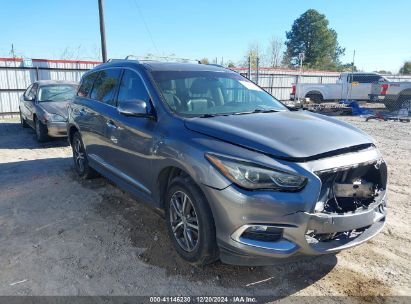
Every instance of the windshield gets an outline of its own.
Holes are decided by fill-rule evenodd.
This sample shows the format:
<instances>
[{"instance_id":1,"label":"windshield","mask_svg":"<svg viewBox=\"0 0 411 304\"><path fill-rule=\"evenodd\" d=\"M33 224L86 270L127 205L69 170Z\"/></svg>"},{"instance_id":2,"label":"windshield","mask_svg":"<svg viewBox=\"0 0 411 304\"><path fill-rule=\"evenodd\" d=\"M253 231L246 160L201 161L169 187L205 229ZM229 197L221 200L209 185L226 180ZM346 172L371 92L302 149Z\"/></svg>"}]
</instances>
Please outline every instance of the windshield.
<instances>
[{"instance_id":1,"label":"windshield","mask_svg":"<svg viewBox=\"0 0 411 304\"><path fill-rule=\"evenodd\" d=\"M188 71L155 71L151 73L168 105L175 113L185 116L199 116L233 114L237 114L255 112L283 111L287 110L285 106L253 83L238 74L230 72Z\"/></svg>"},{"instance_id":2,"label":"windshield","mask_svg":"<svg viewBox=\"0 0 411 304\"><path fill-rule=\"evenodd\" d=\"M73 85L49 85L47 86L43 86L39 88L38 99L39 102L51 102L66 101L73 98L76 92L77 86Z\"/></svg>"}]
</instances>

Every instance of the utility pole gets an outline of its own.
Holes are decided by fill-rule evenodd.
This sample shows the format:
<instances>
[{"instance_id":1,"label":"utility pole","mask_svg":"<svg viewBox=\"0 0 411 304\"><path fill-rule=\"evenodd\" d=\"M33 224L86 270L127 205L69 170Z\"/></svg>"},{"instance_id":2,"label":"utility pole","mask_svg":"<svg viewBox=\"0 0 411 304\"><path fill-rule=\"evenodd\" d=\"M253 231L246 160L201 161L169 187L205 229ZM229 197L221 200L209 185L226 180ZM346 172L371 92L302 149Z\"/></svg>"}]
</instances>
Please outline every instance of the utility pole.
<instances>
[{"instance_id":1,"label":"utility pole","mask_svg":"<svg viewBox=\"0 0 411 304\"><path fill-rule=\"evenodd\" d=\"M251 57L249 54L248 61L248 79L251 80Z\"/></svg>"},{"instance_id":2,"label":"utility pole","mask_svg":"<svg viewBox=\"0 0 411 304\"><path fill-rule=\"evenodd\" d=\"M355 60L355 49L353 52L353 57L351 71L351 76L349 77L351 77L350 81L351 79L351 84L347 93L347 97L346 100L351 100L352 95L353 81L354 72Z\"/></svg>"},{"instance_id":3,"label":"utility pole","mask_svg":"<svg viewBox=\"0 0 411 304\"><path fill-rule=\"evenodd\" d=\"M302 52L298 54L299 60L299 72L297 77L296 88L296 93L294 97L294 102L296 99L298 103L299 99L300 90L298 89L299 85L298 85L301 79L302 74L302 70L303 62L305 58L305 54L306 53ZM301 107L303 107L304 103L302 100Z\"/></svg>"},{"instance_id":4,"label":"utility pole","mask_svg":"<svg viewBox=\"0 0 411 304\"><path fill-rule=\"evenodd\" d=\"M102 58L103 62L107 62L107 58L106 41L105 33L104 14L104 0L98 0L99 10L100 30L101 40L101 44Z\"/></svg>"},{"instance_id":5,"label":"utility pole","mask_svg":"<svg viewBox=\"0 0 411 304\"><path fill-rule=\"evenodd\" d=\"M16 58L14 46L14 45L12 42L11 49L11 54L14 60Z\"/></svg>"}]
</instances>

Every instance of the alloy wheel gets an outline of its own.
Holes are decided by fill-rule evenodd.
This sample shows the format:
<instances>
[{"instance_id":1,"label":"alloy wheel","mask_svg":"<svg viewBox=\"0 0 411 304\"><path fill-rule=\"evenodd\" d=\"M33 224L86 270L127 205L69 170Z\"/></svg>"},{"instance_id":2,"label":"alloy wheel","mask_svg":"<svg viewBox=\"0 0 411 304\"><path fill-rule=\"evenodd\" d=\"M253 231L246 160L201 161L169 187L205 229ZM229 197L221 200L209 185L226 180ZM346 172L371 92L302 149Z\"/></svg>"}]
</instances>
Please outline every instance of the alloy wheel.
<instances>
[{"instance_id":1,"label":"alloy wheel","mask_svg":"<svg viewBox=\"0 0 411 304\"><path fill-rule=\"evenodd\" d=\"M74 149L74 160L77 167L81 173L84 172L85 166L85 155L83 147L80 139L78 138L76 138L73 145Z\"/></svg>"},{"instance_id":2,"label":"alloy wheel","mask_svg":"<svg viewBox=\"0 0 411 304\"><path fill-rule=\"evenodd\" d=\"M177 242L181 248L185 251L190 252L194 251L197 247L199 243L199 226L197 214L193 204L189 196L185 193L181 191L177 191L172 195L169 206L170 210L170 221L173 234Z\"/></svg>"}]
</instances>

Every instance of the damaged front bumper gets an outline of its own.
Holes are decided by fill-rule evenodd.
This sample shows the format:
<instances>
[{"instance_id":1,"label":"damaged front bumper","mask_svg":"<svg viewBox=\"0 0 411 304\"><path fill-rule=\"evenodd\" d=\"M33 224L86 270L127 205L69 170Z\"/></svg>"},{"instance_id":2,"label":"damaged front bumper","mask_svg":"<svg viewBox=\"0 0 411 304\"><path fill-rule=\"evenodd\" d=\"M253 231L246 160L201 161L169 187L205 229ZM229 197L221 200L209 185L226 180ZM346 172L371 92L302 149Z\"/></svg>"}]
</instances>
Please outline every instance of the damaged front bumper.
<instances>
[{"instance_id":1,"label":"damaged front bumper","mask_svg":"<svg viewBox=\"0 0 411 304\"><path fill-rule=\"evenodd\" d=\"M240 189L233 185L223 190L208 188L204 190L212 209L215 218L217 237L221 260L226 263L241 265L264 265L276 263L279 259L291 259L295 257L320 255L332 253L358 245L368 240L380 232L384 227L386 215L386 192L384 188L371 203L352 210L317 210L317 206L324 193L323 188L326 182L322 181L318 173L314 173L306 187L302 192L290 193L267 191L248 191ZM364 151L359 153L357 159L366 160L368 155L367 165L375 163L381 163L381 158L378 152L374 151ZM320 160L312 163L307 163L303 166L313 172L325 170L330 163L329 159L324 162ZM345 168L362 168L363 164L345 162ZM338 156L334 161L341 163L342 157Z\"/></svg>"}]
</instances>

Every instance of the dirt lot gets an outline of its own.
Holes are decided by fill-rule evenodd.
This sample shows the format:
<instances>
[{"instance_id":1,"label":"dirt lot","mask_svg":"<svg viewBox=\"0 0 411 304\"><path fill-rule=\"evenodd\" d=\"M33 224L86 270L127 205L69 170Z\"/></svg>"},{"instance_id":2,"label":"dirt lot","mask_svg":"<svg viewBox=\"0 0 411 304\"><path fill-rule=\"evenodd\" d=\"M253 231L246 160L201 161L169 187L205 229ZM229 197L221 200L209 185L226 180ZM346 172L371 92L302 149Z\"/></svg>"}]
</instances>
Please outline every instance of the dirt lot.
<instances>
[{"instance_id":1,"label":"dirt lot","mask_svg":"<svg viewBox=\"0 0 411 304\"><path fill-rule=\"evenodd\" d=\"M267 296L272 300L293 295L366 296L411 295L411 229L409 212L411 205L411 123L387 122L364 122L364 118L343 118L373 135L389 166L389 212L388 223L382 233L368 243L336 255L267 267L236 267L219 263L205 268L196 268L185 263L177 257L165 233L165 226L160 216L147 207L138 203L103 178L82 182L77 179L72 169L71 150L63 139L43 144L36 143L32 129L22 129L16 120L0 120L0 295L238 295Z\"/></svg>"}]
</instances>

